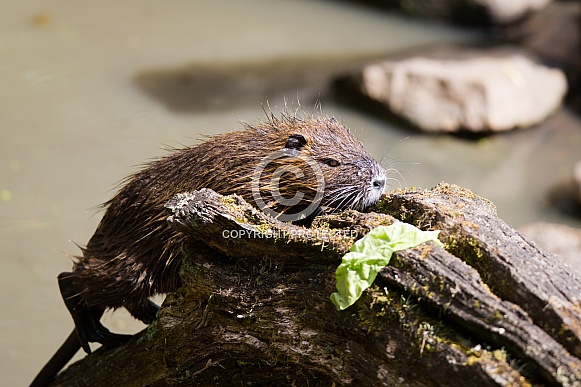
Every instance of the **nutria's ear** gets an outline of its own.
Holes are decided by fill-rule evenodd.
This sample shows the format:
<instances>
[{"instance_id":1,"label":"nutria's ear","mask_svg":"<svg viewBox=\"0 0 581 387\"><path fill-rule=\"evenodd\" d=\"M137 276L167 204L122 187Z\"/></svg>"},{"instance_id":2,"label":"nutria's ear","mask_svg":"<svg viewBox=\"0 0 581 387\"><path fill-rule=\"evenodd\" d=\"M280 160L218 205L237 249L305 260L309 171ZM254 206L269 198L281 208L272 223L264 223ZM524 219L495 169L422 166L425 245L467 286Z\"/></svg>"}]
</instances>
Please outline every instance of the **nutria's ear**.
<instances>
[{"instance_id":1,"label":"nutria's ear","mask_svg":"<svg viewBox=\"0 0 581 387\"><path fill-rule=\"evenodd\" d=\"M291 134L288 139L285 145L285 148L290 149L299 149L303 147L303 146L307 144L307 141L303 135L299 134Z\"/></svg>"}]
</instances>

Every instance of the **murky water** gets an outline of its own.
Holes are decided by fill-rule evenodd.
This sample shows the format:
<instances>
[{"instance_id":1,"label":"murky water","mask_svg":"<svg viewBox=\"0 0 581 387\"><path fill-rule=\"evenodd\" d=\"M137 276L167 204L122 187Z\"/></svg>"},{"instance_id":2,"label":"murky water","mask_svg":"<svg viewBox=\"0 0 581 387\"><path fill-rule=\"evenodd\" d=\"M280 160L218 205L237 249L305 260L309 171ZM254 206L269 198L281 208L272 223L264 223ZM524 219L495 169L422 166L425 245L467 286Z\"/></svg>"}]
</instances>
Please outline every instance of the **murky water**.
<instances>
[{"instance_id":1,"label":"murky water","mask_svg":"<svg viewBox=\"0 0 581 387\"><path fill-rule=\"evenodd\" d=\"M79 253L74 243L86 244L101 216L92 208L111 197L118 181L137 168L131 167L164 153L162 145L175 146L197 142L201 134L241 129L240 121L255 122L264 116L260 102L268 101L273 110L283 105L285 96L293 104L297 99L309 110L319 98L326 113L337 117L357 132L375 158L387 157L402 174L397 177L403 186L431 187L441 180L459 184L495 201L503 218L514 224L541 219L575 222L542 206L546 188L565 178L581 148L581 131L578 119L565 111L540 128L494 137L477 142L448 136L424 136L398 127L331 99L326 77L331 69L347 68L365 58L438 42L466 41L475 37L464 31L407 19L344 3L328 1L241 0L224 2L174 1L170 7L154 0L103 1L83 4L64 0L22 2L17 0L0 2L0 306L0 377L4 386L26 385L74 327L56 286L57 273L71 269L69 254ZM134 332L142 327L120 310L108 325L115 331ZM176 91L185 98L172 99Z\"/></svg>"}]
</instances>

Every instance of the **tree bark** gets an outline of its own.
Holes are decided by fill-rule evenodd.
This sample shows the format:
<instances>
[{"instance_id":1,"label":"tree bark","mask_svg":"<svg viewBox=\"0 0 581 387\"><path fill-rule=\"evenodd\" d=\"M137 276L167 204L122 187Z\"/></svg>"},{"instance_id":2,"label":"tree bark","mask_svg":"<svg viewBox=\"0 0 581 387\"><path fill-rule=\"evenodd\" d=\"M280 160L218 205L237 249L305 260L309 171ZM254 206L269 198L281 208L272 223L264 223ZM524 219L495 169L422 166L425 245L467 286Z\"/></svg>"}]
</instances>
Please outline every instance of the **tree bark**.
<instances>
[{"instance_id":1,"label":"tree bark","mask_svg":"<svg viewBox=\"0 0 581 387\"><path fill-rule=\"evenodd\" d=\"M573 386L581 385L580 337L581 277L558 258L543 251L496 217L492 204L457 186L441 185L430 191L401 191L386 196L370 214L351 211L317 217L310 228L279 222L256 210L237 196L223 197L207 189L177 196L167 205L172 226L187 237L181 274L185 286L167 297L154 323L121 348L101 349L61 373L53 385L124 385L145 386L178 385L288 385L403 386L528 385L535 384ZM444 249L430 242L395 254L360 300L344 311L337 311L328 298L335 290L334 271L352 243L373 228L399 221L391 215L425 229L440 229Z\"/></svg>"}]
</instances>

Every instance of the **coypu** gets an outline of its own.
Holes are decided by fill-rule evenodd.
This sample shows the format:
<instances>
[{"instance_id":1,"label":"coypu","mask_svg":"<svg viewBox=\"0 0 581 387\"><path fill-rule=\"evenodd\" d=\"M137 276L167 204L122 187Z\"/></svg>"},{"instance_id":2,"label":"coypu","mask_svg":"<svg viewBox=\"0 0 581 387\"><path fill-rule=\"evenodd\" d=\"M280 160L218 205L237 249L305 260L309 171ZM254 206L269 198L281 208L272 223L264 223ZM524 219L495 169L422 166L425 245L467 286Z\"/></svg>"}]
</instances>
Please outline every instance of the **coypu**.
<instances>
[{"instance_id":1,"label":"coypu","mask_svg":"<svg viewBox=\"0 0 581 387\"><path fill-rule=\"evenodd\" d=\"M282 220L302 222L327 208L363 210L378 201L384 189L386 177L383 169L365 150L361 143L337 120L323 116L300 117L283 113L280 119L271 114L267 120L255 126L246 125L245 130L212 136L201 144L178 150L154 162L125 180L124 185L114 197L103 205L106 211L96 231L74 264L73 271L58 276L62 296L75 322L75 330L35 380L32 385L41 385L51 380L80 347L90 354L89 342L98 342L106 346L117 346L127 341L131 336L112 333L98 321L106 309L126 308L133 316L148 325L154 321L159 307L148 299L152 295L175 291L181 284L178 272L181 264L180 247L183 237L172 229L167 222L166 202L176 194L208 187L223 195L238 193L249 203Z\"/></svg>"}]
</instances>

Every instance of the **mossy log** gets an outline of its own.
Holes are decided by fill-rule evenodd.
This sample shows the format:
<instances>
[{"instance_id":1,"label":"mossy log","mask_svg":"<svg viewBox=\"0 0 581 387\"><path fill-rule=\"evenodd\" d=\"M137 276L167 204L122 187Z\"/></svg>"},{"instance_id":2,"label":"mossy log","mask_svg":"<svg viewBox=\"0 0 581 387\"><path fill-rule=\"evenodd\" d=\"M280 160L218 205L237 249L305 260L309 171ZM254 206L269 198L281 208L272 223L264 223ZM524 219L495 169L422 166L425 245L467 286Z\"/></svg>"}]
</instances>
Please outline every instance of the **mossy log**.
<instances>
[{"instance_id":1,"label":"mossy log","mask_svg":"<svg viewBox=\"0 0 581 387\"><path fill-rule=\"evenodd\" d=\"M176 196L167 206L171 225L187 236L181 275L185 286L167 297L155 322L120 349L101 349L65 370L57 378L53 385L123 385L127 386L196 385L414 386L581 385L580 336L581 276L556 257L546 253L496 217L492 204L457 186L441 185L430 191L409 190L388 194L370 214L351 211L317 217L310 228L279 222L258 211L236 196L221 196L207 189ZM397 253L360 300L344 311L337 311L328 298L335 290L334 271L351 244L374 227L402 220L426 229L440 229L445 248L429 243Z\"/></svg>"}]
</instances>

